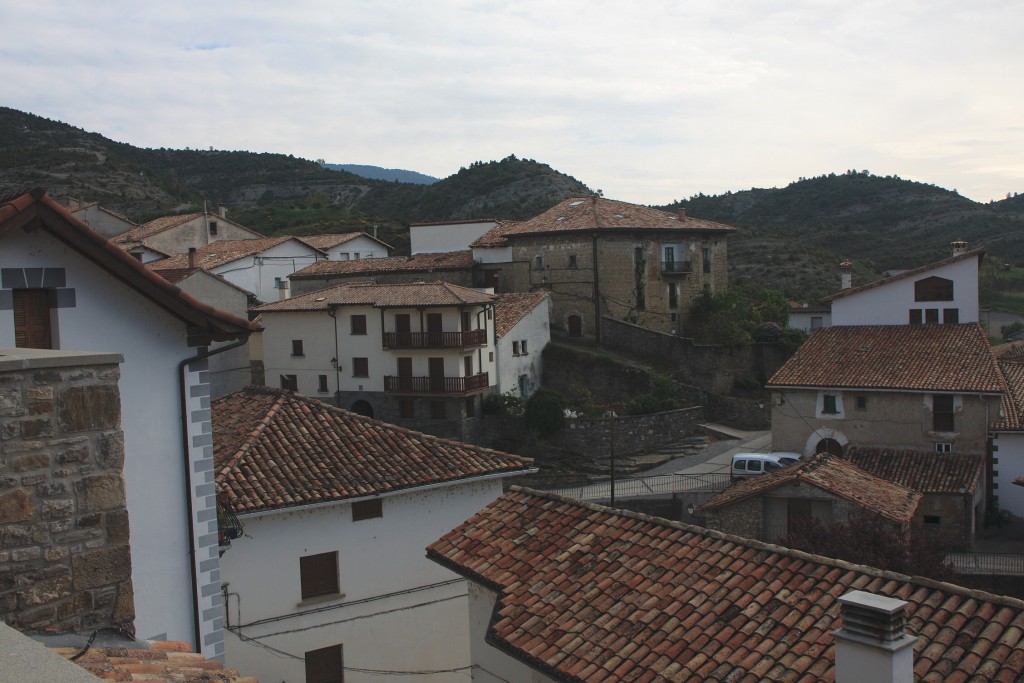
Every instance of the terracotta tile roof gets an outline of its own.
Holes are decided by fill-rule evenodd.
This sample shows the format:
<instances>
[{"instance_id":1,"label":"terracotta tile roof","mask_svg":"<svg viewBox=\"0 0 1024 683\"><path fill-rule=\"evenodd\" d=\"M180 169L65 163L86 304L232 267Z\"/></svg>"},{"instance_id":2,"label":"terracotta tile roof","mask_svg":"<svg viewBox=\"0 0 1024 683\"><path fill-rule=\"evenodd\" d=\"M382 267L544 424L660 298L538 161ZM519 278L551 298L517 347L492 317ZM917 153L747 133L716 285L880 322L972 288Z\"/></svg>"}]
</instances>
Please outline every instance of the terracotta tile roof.
<instances>
[{"instance_id":1,"label":"terracotta tile roof","mask_svg":"<svg viewBox=\"0 0 1024 683\"><path fill-rule=\"evenodd\" d=\"M257 239L231 240L221 240L207 244L197 249L195 253L195 266L209 270L241 259L254 256L283 243L293 240L300 241L290 236L276 236ZM153 270L181 269L189 267L189 254L184 253L173 255L166 259L151 262L146 265Z\"/></svg>"},{"instance_id":2,"label":"terracotta tile roof","mask_svg":"<svg viewBox=\"0 0 1024 683\"><path fill-rule=\"evenodd\" d=\"M997 345L992 347L993 354L1001 361L1009 361L1024 362L1024 341L1013 341Z\"/></svg>"},{"instance_id":3,"label":"terracotta tile roof","mask_svg":"<svg viewBox=\"0 0 1024 683\"><path fill-rule=\"evenodd\" d=\"M193 213L161 217L135 227L115 237L111 241L119 245L125 245L131 243L139 243L146 238L172 228L186 223L204 215L201 211Z\"/></svg>"},{"instance_id":4,"label":"terracotta tile roof","mask_svg":"<svg viewBox=\"0 0 1024 683\"><path fill-rule=\"evenodd\" d=\"M241 513L384 494L411 488L490 475L523 473L532 469L531 460L485 448L434 437L351 413L311 398L280 390L261 387L252 387L213 401L212 414L217 484L234 502L235 511Z\"/></svg>"},{"instance_id":5,"label":"terracotta tile roof","mask_svg":"<svg viewBox=\"0 0 1024 683\"><path fill-rule=\"evenodd\" d=\"M900 449L861 447L850 447L844 457L856 466L873 474L924 494L952 494L969 493L977 490L983 471L984 457L978 454L948 453L944 454L931 452Z\"/></svg>"},{"instance_id":6,"label":"terracotta tile roof","mask_svg":"<svg viewBox=\"0 0 1024 683\"><path fill-rule=\"evenodd\" d=\"M389 249L393 247L364 232L350 232L348 233L311 235L307 236L298 236L297 238L309 245L320 250L326 250L347 242L359 237L365 237L376 242Z\"/></svg>"},{"instance_id":7,"label":"terracotta tile roof","mask_svg":"<svg viewBox=\"0 0 1024 683\"><path fill-rule=\"evenodd\" d=\"M613 681L834 681L834 629L839 626L839 597L855 589L907 601L908 631L916 636L915 679L922 681L1018 681L1024 662L1024 601L825 558L644 515L568 500L515 487L427 549L428 557L497 592L499 597L487 628L487 643L560 681L598 683Z\"/></svg>"},{"instance_id":8,"label":"terracotta tile roof","mask_svg":"<svg viewBox=\"0 0 1024 683\"><path fill-rule=\"evenodd\" d=\"M767 474L750 478L735 484L713 497L701 506L701 510L715 510L791 483L806 483L845 499L867 510L896 523L905 523L912 519L920 499L920 494L887 479L876 476L842 459L822 453Z\"/></svg>"},{"instance_id":9,"label":"terracotta tile roof","mask_svg":"<svg viewBox=\"0 0 1024 683\"><path fill-rule=\"evenodd\" d=\"M76 660L76 664L101 680L122 682L133 681L147 681L169 683L259 683L258 678L241 675L237 670L225 667L223 663L192 652L189 644L176 641L142 641L146 648L102 647L92 647ZM69 660L80 652L82 648L62 647L49 649Z\"/></svg>"},{"instance_id":10,"label":"terracotta tile roof","mask_svg":"<svg viewBox=\"0 0 1024 683\"><path fill-rule=\"evenodd\" d=\"M504 246L507 242L505 235L519 228L521 221L509 221L496 221L497 225L469 245L472 248L478 248L497 247Z\"/></svg>"},{"instance_id":11,"label":"terracotta tile roof","mask_svg":"<svg viewBox=\"0 0 1024 683\"><path fill-rule=\"evenodd\" d=\"M318 279L326 277L356 274L371 275L381 273L404 272L418 272L429 273L443 271L471 269L474 263L472 251L464 250L455 252L432 253L345 261L320 261L300 270L290 276L291 280Z\"/></svg>"},{"instance_id":12,"label":"terracotta tile roof","mask_svg":"<svg viewBox=\"0 0 1024 683\"><path fill-rule=\"evenodd\" d=\"M502 338L510 331L528 314L550 296L548 292L539 291L527 293L505 293L496 295L495 329L497 338Z\"/></svg>"},{"instance_id":13,"label":"terracotta tile roof","mask_svg":"<svg viewBox=\"0 0 1024 683\"><path fill-rule=\"evenodd\" d=\"M538 216L517 224L502 234L506 237L514 235L574 231L611 230L624 229L663 230L704 232L711 231L727 233L736 230L725 224L684 216L634 204L592 196L566 199Z\"/></svg>"},{"instance_id":14,"label":"terracotta tile roof","mask_svg":"<svg viewBox=\"0 0 1024 683\"><path fill-rule=\"evenodd\" d=\"M822 328L814 332L810 337L768 382L768 387L805 387L962 392L995 394L1005 392L1006 387L984 332L977 323L956 325L845 326Z\"/></svg>"},{"instance_id":15,"label":"terracotta tile roof","mask_svg":"<svg viewBox=\"0 0 1024 683\"><path fill-rule=\"evenodd\" d=\"M256 307L250 310L262 313L272 311L304 311L327 310L336 306L353 305L371 305L378 308L401 307L482 305L493 303L497 296L441 281L428 283L408 283L380 284L363 282L342 284Z\"/></svg>"},{"instance_id":16,"label":"terracotta tile roof","mask_svg":"<svg viewBox=\"0 0 1024 683\"><path fill-rule=\"evenodd\" d=\"M909 270L901 271L897 274L866 284L841 290L821 299L822 302L827 302L881 286L897 281L917 276L928 271L963 260L970 258L978 258L979 266L985 253L984 248L978 248L942 260Z\"/></svg>"},{"instance_id":17,"label":"terracotta tile roof","mask_svg":"<svg viewBox=\"0 0 1024 683\"><path fill-rule=\"evenodd\" d=\"M1014 355L1000 357L999 365L1007 385L1008 391L1001 397L1000 418L993 426L994 431L1005 431L1009 432L1024 431L1024 361L1024 357Z\"/></svg>"},{"instance_id":18,"label":"terracotta tile roof","mask_svg":"<svg viewBox=\"0 0 1024 683\"><path fill-rule=\"evenodd\" d=\"M217 341L242 338L259 328L248 321L201 302L150 271L139 261L73 216L62 206L46 195L41 188L0 199L0 239L32 221L38 221L42 227L103 268L111 275L175 316L202 331L211 339Z\"/></svg>"}]
</instances>

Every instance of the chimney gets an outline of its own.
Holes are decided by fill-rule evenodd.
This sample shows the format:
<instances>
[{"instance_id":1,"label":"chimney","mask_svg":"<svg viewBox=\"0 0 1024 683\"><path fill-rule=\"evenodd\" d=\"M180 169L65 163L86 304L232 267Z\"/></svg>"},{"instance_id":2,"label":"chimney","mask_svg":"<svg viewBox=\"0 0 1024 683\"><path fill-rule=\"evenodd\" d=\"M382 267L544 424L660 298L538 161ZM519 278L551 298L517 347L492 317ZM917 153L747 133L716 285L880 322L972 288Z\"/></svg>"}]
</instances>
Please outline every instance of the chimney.
<instances>
[{"instance_id":1,"label":"chimney","mask_svg":"<svg viewBox=\"0 0 1024 683\"><path fill-rule=\"evenodd\" d=\"M226 218L227 209L225 205L219 205L218 208L218 212L221 218Z\"/></svg>"},{"instance_id":2,"label":"chimney","mask_svg":"<svg viewBox=\"0 0 1024 683\"><path fill-rule=\"evenodd\" d=\"M196 266L196 247L189 247L188 254L188 268L193 270Z\"/></svg>"},{"instance_id":3,"label":"chimney","mask_svg":"<svg viewBox=\"0 0 1024 683\"><path fill-rule=\"evenodd\" d=\"M908 602L862 591L853 591L839 598L842 626L831 634L835 639L835 683L861 683L865 681L876 683L913 683L913 647L917 638L906 633L905 609Z\"/></svg>"},{"instance_id":4,"label":"chimney","mask_svg":"<svg viewBox=\"0 0 1024 683\"><path fill-rule=\"evenodd\" d=\"M953 256L958 256L966 253L967 249L967 242L962 239L957 239L951 243L952 247L952 252Z\"/></svg>"},{"instance_id":5,"label":"chimney","mask_svg":"<svg viewBox=\"0 0 1024 683\"><path fill-rule=\"evenodd\" d=\"M848 289L852 287L852 283L853 263L847 259L840 264L841 272L841 289Z\"/></svg>"},{"instance_id":6,"label":"chimney","mask_svg":"<svg viewBox=\"0 0 1024 683\"><path fill-rule=\"evenodd\" d=\"M688 216L686 214L686 210L683 206L678 209L678 216L680 220L684 219Z\"/></svg>"}]
</instances>

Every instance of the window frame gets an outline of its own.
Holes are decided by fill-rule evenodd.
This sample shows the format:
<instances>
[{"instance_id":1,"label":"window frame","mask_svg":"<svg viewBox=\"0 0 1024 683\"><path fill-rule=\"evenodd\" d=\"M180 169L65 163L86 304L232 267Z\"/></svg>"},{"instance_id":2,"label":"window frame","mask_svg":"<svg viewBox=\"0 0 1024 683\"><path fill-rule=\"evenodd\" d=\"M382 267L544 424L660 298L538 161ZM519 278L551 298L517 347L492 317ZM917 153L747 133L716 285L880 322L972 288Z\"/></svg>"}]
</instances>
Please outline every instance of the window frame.
<instances>
[{"instance_id":1,"label":"window frame","mask_svg":"<svg viewBox=\"0 0 1024 683\"><path fill-rule=\"evenodd\" d=\"M350 317L350 335L359 336L367 335L367 316L364 314L352 314Z\"/></svg>"},{"instance_id":2,"label":"window frame","mask_svg":"<svg viewBox=\"0 0 1024 683\"><path fill-rule=\"evenodd\" d=\"M298 357L304 357L304 347L302 339L292 339L291 344L292 348L291 357L295 358Z\"/></svg>"},{"instance_id":3,"label":"window frame","mask_svg":"<svg viewBox=\"0 0 1024 683\"><path fill-rule=\"evenodd\" d=\"M328 376L324 374L320 374L318 377L318 393L329 393L328 382Z\"/></svg>"},{"instance_id":4,"label":"window frame","mask_svg":"<svg viewBox=\"0 0 1024 683\"><path fill-rule=\"evenodd\" d=\"M302 601L340 594L338 550L321 553L317 553L300 557L300 593Z\"/></svg>"},{"instance_id":5,"label":"window frame","mask_svg":"<svg viewBox=\"0 0 1024 683\"><path fill-rule=\"evenodd\" d=\"M280 374L280 388L286 390L298 392L297 375L293 374Z\"/></svg>"},{"instance_id":6,"label":"window frame","mask_svg":"<svg viewBox=\"0 0 1024 683\"><path fill-rule=\"evenodd\" d=\"M378 518L383 518L382 497L381 497L352 502L351 509L352 521L355 522Z\"/></svg>"},{"instance_id":7,"label":"window frame","mask_svg":"<svg viewBox=\"0 0 1024 683\"><path fill-rule=\"evenodd\" d=\"M932 431L937 432L950 433L955 432L955 410L956 406L955 395L951 394L934 394L932 397ZM942 406L938 405L941 399Z\"/></svg>"},{"instance_id":8,"label":"window frame","mask_svg":"<svg viewBox=\"0 0 1024 683\"><path fill-rule=\"evenodd\" d=\"M352 357L352 377L357 378L369 378L369 361L368 357Z\"/></svg>"},{"instance_id":9,"label":"window frame","mask_svg":"<svg viewBox=\"0 0 1024 683\"><path fill-rule=\"evenodd\" d=\"M304 652L304 677L305 683L344 683L344 656L342 643Z\"/></svg>"}]
</instances>

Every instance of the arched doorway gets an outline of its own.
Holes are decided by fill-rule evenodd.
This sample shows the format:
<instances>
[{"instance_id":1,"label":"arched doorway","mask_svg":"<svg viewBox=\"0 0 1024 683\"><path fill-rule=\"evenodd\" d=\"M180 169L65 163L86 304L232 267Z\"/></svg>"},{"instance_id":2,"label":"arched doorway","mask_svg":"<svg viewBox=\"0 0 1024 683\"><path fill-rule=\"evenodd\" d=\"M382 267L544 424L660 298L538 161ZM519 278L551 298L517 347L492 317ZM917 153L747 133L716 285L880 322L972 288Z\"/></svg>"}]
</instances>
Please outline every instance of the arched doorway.
<instances>
[{"instance_id":1,"label":"arched doorway","mask_svg":"<svg viewBox=\"0 0 1024 683\"><path fill-rule=\"evenodd\" d=\"M582 337L582 321L579 315L570 315L568 318L568 332L570 337Z\"/></svg>"},{"instance_id":2,"label":"arched doorway","mask_svg":"<svg viewBox=\"0 0 1024 683\"><path fill-rule=\"evenodd\" d=\"M837 440L830 438L824 438L819 441L815 449L815 453L827 453L831 455L841 457L843 453L843 447Z\"/></svg>"},{"instance_id":3,"label":"arched doorway","mask_svg":"<svg viewBox=\"0 0 1024 683\"><path fill-rule=\"evenodd\" d=\"M374 417L374 411L372 405L368 402L364 400L357 400L351 405L350 410L355 413L372 418Z\"/></svg>"}]
</instances>

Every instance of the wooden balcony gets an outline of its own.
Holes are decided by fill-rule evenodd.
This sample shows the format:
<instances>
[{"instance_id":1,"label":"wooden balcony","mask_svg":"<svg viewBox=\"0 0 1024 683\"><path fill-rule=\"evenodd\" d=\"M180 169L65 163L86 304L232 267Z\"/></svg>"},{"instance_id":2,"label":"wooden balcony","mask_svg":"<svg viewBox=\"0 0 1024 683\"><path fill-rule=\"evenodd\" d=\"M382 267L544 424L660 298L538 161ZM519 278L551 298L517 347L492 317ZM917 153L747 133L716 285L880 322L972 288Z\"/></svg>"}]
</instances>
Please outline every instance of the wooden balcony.
<instances>
[{"instance_id":1,"label":"wooden balcony","mask_svg":"<svg viewBox=\"0 0 1024 683\"><path fill-rule=\"evenodd\" d=\"M692 264L688 261L663 261L661 264L661 271L663 275L687 275L693 272L692 269Z\"/></svg>"},{"instance_id":2,"label":"wooden balcony","mask_svg":"<svg viewBox=\"0 0 1024 683\"><path fill-rule=\"evenodd\" d=\"M481 329L461 332L427 332L407 333L385 332L383 343L385 349L461 349L487 346L487 330Z\"/></svg>"},{"instance_id":3,"label":"wooden balcony","mask_svg":"<svg viewBox=\"0 0 1024 683\"><path fill-rule=\"evenodd\" d=\"M409 377L389 376L384 376L384 390L391 393L418 394L453 395L467 394L485 389L489 386L488 373L484 372L467 377L435 377L413 376Z\"/></svg>"}]
</instances>

